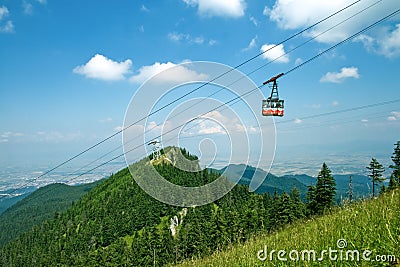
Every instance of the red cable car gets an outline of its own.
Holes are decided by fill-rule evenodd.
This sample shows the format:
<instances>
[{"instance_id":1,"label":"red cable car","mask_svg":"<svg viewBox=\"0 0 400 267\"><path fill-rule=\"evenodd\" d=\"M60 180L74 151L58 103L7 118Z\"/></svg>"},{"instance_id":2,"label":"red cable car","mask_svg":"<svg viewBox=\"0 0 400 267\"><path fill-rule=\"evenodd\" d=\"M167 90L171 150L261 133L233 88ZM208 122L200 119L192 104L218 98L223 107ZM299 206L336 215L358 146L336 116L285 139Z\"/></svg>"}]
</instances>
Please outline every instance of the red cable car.
<instances>
[{"instance_id":1,"label":"red cable car","mask_svg":"<svg viewBox=\"0 0 400 267\"><path fill-rule=\"evenodd\" d=\"M265 116L277 116L282 117L284 114L284 100L279 99L277 82L276 81L278 78L284 75L283 73L280 74L274 77L263 83L263 85L265 85L271 82L273 82L271 94L266 100L262 100L262 115Z\"/></svg>"}]
</instances>

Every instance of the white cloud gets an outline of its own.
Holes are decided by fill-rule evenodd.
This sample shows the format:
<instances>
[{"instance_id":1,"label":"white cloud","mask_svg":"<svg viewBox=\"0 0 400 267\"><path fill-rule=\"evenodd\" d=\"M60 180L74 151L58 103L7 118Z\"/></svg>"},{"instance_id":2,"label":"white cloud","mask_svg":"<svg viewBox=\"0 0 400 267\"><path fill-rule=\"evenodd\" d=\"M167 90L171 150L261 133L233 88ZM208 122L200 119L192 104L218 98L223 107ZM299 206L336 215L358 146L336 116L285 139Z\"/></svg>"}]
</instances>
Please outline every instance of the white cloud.
<instances>
[{"instance_id":1,"label":"white cloud","mask_svg":"<svg viewBox=\"0 0 400 267\"><path fill-rule=\"evenodd\" d=\"M299 65L303 63L303 60L301 58L297 58L295 61L295 65Z\"/></svg>"},{"instance_id":2,"label":"white cloud","mask_svg":"<svg viewBox=\"0 0 400 267\"><path fill-rule=\"evenodd\" d=\"M322 82L341 83L346 79L349 78L353 78L358 79L360 76L358 72L358 68L354 67L348 67L350 68L345 67L343 68L342 68L340 72L329 72L324 75L320 80Z\"/></svg>"},{"instance_id":3,"label":"white cloud","mask_svg":"<svg viewBox=\"0 0 400 267\"><path fill-rule=\"evenodd\" d=\"M218 111L212 111L208 113L199 117L199 121L193 121L186 125L188 128L181 133L187 136L191 136L209 134L223 135L232 134L241 134L245 133L250 134L258 133L259 131L256 127L252 126L247 126L242 123L237 117L232 117L231 114L223 114Z\"/></svg>"},{"instance_id":4,"label":"white cloud","mask_svg":"<svg viewBox=\"0 0 400 267\"><path fill-rule=\"evenodd\" d=\"M180 33L174 32L170 33L168 33L168 39L172 40L170 41L180 42L180 41L189 39L190 36L187 34Z\"/></svg>"},{"instance_id":5,"label":"white cloud","mask_svg":"<svg viewBox=\"0 0 400 267\"><path fill-rule=\"evenodd\" d=\"M32 4L25 1L24 0L22 5L24 10L23 12L28 15L32 15L33 13L33 8Z\"/></svg>"},{"instance_id":6,"label":"white cloud","mask_svg":"<svg viewBox=\"0 0 400 267\"><path fill-rule=\"evenodd\" d=\"M200 36L198 38L197 36L194 40L195 43L198 44L203 44L204 42L204 38Z\"/></svg>"},{"instance_id":7,"label":"white cloud","mask_svg":"<svg viewBox=\"0 0 400 267\"><path fill-rule=\"evenodd\" d=\"M168 133L173 130L174 126L173 122L172 122L169 120L168 120L164 122L160 124L159 124L154 121L151 121L146 124L146 132L149 132L154 135L163 135L164 133Z\"/></svg>"},{"instance_id":8,"label":"white cloud","mask_svg":"<svg viewBox=\"0 0 400 267\"><path fill-rule=\"evenodd\" d=\"M252 16L249 18L252 23L257 27L258 26L258 22L256 18Z\"/></svg>"},{"instance_id":9,"label":"white cloud","mask_svg":"<svg viewBox=\"0 0 400 267\"><path fill-rule=\"evenodd\" d=\"M11 132L5 132L1 134L0 137L3 138L7 138L13 133Z\"/></svg>"},{"instance_id":10,"label":"white cloud","mask_svg":"<svg viewBox=\"0 0 400 267\"><path fill-rule=\"evenodd\" d=\"M5 6L1 6L0 9L0 21L7 17L9 15L9 11L7 7Z\"/></svg>"},{"instance_id":11,"label":"white cloud","mask_svg":"<svg viewBox=\"0 0 400 267\"><path fill-rule=\"evenodd\" d=\"M13 33L14 31L14 26L12 21L10 20L6 21L5 23L1 22L4 19L9 16L10 13L7 7L5 6L1 6L0 9L0 33Z\"/></svg>"},{"instance_id":12,"label":"white cloud","mask_svg":"<svg viewBox=\"0 0 400 267\"><path fill-rule=\"evenodd\" d=\"M295 124L299 124L303 122L304 121L298 118L297 117L294 121Z\"/></svg>"},{"instance_id":13,"label":"white cloud","mask_svg":"<svg viewBox=\"0 0 400 267\"><path fill-rule=\"evenodd\" d=\"M151 77L157 74L157 82L178 82L182 83L190 81L201 81L208 80L208 75L195 72L195 71L191 70L184 66L175 64L171 62L163 63L155 62L153 65L140 67L138 74L131 77L130 81L134 83L142 83ZM174 68L166 73L162 72L170 68Z\"/></svg>"},{"instance_id":14,"label":"white cloud","mask_svg":"<svg viewBox=\"0 0 400 267\"><path fill-rule=\"evenodd\" d=\"M366 48L368 50L374 53L382 55L388 58L394 58L400 56L400 24L397 24L393 30L386 27L385 28L381 28L379 32L375 33L376 37L369 36L367 35L363 35L359 36L356 40L362 42Z\"/></svg>"},{"instance_id":15,"label":"white cloud","mask_svg":"<svg viewBox=\"0 0 400 267\"><path fill-rule=\"evenodd\" d=\"M277 0L272 8L266 7L264 10L264 15L269 16L270 20L276 22L279 27L283 29L301 29L305 28L351 4L354 0L319 1L311 0ZM398 1L383 1L366 10L361 14L327 32L327 33L317 37L317 41L327 43L331 43L340 41L374 22L392 12L398 8ZM316 26L307 34L313 36L317 36L325 30L334 26L338 23L348 18L357 12L375 3L375 1L369 0L362 1L336 15L335 17L324 22Z\"/></svg>"},{"instance_id":16,"label":"white cloud","mask_svg":"<svg viewBox=\"0 0 400 267\"><path fill-rule=\"evenodd\" d=\"M207 42L206 38L205 38L202 36L198 36L194 37L189 34L174 32L172 32L167 34L168 39L174 42L185 42L189 44L197 44L201 45L202 44L207 43L211 46L215 44L216 42L217 41L213 40L212 39Z\"/></svg>"},{"instance_id":17,"label":"white cloud","mask_svg":"<svg viewBox=\"0 0 400 267\"><path fill-rule=\"evenodd\" d=\"M400 112L393 111L392 113L391 111L391 116L390 116L386 119L389 121L395 121L400 120Z\"/></svg>"},{"instance_id":18,"label":"white cloud","mask_svg":"<svg viewBox=\"0 0 400 267\"><path fill-rule=\"evenodd\" d=\"M339 102L337 101L333 101L332 104L333 107L335 107L339 105Z\"/></svg>"},{"instance_id":19,"label":"white cloud","mask_svg":"<svg viewBox=\"0 0 400 267\"><path fill-rule=\"evenodd\" d=\"M362 119L361 122L366 123L370 120L367 119Z\"/></svg>"},{"instance_id":20,"label":"white cloud","mask_svg":"<svg viewBox=\"0 0 400 267\"><path fill-rule=\"evenodd\" d=\"M283 44L281 44L277 46L274 44L265 44L260 48L261 52L263 52L262 57L271 61L274 61L280 63L285 63L289 62L289 58L288 55L285 55L285 52Z\"/></svg>"},{"instance_id":21,"label":"white cloud","mask_svg":"<svg viewBox=\"0 0 400 267\"><path fill-rule=\"evenodd\" d=\"M116 132L119 132L123 130L125 128L122 126L117 126L112 129Z\"/></svg>"},{"instance_id":22,"label":"white cloud","mask_svg":"<svg viewBox=\"0 0 400 267\"><path fill-rule=\"evenodd\" d=\"M188 5L194 7L198 6L198 13L202 16L211 17L215 16L226 17L230 17L235 18L244 16L246 7L246 4L244 0L217 0L219 1L211 0L182 0Z\"/></svg>"},{"instance_id":23,"label":"white cloud","mask_svg":"<svg viewBox=\"0 0 400 267\"><path fill-rule=\"evenodd\" d=\"M80 74L88 78L103 80L110 81L121 80L125 79L125 75L129 73L133 62L129 59L123 62L119 62L113 61L100 54L97 54L89 60L85 65L78 66L72 70L75 74Z\"/></svg>"},{"instance_id":24,"label":"white cloud","mask_svg":"<svg viewBox=\"0 0 400 267\"><path fill-rule=\"evenodd\" d=\"M226 134L226 133L222 127L214 122L210 121L202 121L199 123L199 127L198 134Z\"/></svg>"},{"instance_id":25,"label":"white cloud","mask_svg":"<svg viewBox=\"0 0 400 267\"><path fill-rule=\"evenodd\" d=\"M212 46L218 43L216 40L212 39L210 39L208 43L211 47Z\"/></svg>"},{"instance_id":26,"label":"white cloud","mask_svg":"<svg viewBox=\"0 0 400 267\"><path fill-rule=\"evenodd\" d=\"M43 4L43 5L47 3L47 0L35 0L41 4Z\"/></svg>"},{"instance_id":27,"label":"white cloud","mask_svg":"<svg viewBox=\"0 0 400 267\"><path fill-rule=\"evenodd\" d=\"M9 20L10 21L7 21L5 25L1 26L0 27L0 32L5 33L13 33L14 31L14 27L13 22Z\"/></svg>"},{"instance_id":28,"label":"white cloud","mask_svg":"<svg viewBox=\"0 0 400 267\"><path fill-rule=\"evenodd\" d=\"M258 36L255 36L250 42L248 46L245 48L241 50L243 51L247 51L252 49L257 46L257 42Z\"/></svg>"},{"instance_id":29,"label":"white cloud","mask_svg":"<svg viewBox=\"0 0 400 267\"><path fill-rule=\"evenodd\" d=\"M149 12L150 11L144 4L142 5L140 10L144 12Z\"/></svg>"},{"instance_id":30,"label":"white cloud","mask_svg":"<svg viewBox=\"0 0 400 267\"><path fill-rule=\"evenodd\" d=\"M272 10L267 6L265 6L263 11L263 15L266 16L270 16Z\"/></svg>"}]
</instances>

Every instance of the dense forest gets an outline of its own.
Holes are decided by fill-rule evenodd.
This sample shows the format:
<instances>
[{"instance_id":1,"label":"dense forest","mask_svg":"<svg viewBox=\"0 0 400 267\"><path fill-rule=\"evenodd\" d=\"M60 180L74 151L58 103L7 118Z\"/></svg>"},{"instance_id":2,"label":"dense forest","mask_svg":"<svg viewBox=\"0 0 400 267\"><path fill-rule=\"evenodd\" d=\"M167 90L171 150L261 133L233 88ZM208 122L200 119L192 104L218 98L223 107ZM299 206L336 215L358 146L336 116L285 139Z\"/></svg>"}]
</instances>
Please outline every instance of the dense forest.
<instances>
[{"instance_id":1,"label":"dense forest","mask_svg":"<svg viewBox=\"0 0 400 267\"><path fill-rule=\"evenodd\" d=\"M178 263L186 259L202 257L224 249L233 244L241 244L257 233L271 233L301 218L323 214L335 205L336 184L327 165L323 163L316 185L308 188L306 203L302 201L299 190L295 188L289 193L258 194L249 192L248 187L244 185L236 186L222 198L210 204L198 207L182 208L167 205L152 198L137 185L128 169L124 169L103 181L77 201L67 211L54 214L54 218L46 221L7 244L0 251L0 266L159 266ZM220 173L210 170L204 170L193 172L182 171L166 160L159 160L156 165L153 159L154 166L161 175L173 183L188 186L195 186L210 183L219 177ZM149 176L149 160L145 159L132 165L136 178L145 179ZM396 163L395 152L393 158L393 188L398 185L400 161ZM198 158L181 149L184 156L194 161Z\"/></svg>"},{"instance_id":2,"label":"dense forest","mask_svg":"<svg viewBox=\"0 0 400 267\"><path fill-rule=\"evenodd\" d=\"M56 212L63 212L68 209L71 205L94 187L102 181L98 181L96 182L74 186L70 186L63 184L51 184L40 188L5 211L0 217L0 248L20 234L29 230L34 226L52 218Z\"/></svg>"},{"instance_id":3,"label":"dense forest","mask_svg":"<svg viewBox=\"0 0 400 267\"><path fill-rule=\"evenodd\" d=\"M56 213L53 219L45 222L6 245L0 252L0 262L2 266L53 266L58 264L67 266L124 265L143 266L152 265L155 258L157 266L177 262L189 257L202 256L224 248L231 243L244 241L257 231L271 231L304 215L304 206L296 189L290 194L276 195L249 193L247 186L237 186L223 198L209 205L185 209L169 206L155 200L146 194L135 182L128 170L124 169L98 185L75 203L65 213ZM191 186L208 183L218 178L219 174L206 170L195 172L185 172L167 163L163 162L155 166L158 172L175 184L187 184ZM134 168L142 171L145 178L146 161L139 161Z\"/></svg>"}]
</instances>

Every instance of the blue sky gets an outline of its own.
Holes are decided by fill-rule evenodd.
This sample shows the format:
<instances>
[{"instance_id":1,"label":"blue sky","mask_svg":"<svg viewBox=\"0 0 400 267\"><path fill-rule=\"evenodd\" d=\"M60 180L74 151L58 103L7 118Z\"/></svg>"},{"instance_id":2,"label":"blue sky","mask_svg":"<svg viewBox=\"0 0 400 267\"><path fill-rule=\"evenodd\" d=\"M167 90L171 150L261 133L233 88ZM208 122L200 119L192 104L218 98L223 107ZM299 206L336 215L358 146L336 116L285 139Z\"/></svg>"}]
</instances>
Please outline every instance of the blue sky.
<instances>
[{"instance_id":1,"label":"blue sky","mask_svg":"<svg viewBox=\"0 0 400 267\"><path fill-rule=\"evenodd\" d=\"M183 62L210 61L235 66L354 1L269 0L265 1L225 0L112 1L0 0L0 159L3 166L15 162L43 162L54 164L64 160L123 127L125 112L130 100L143 82L156 73ZM306 164L308 156L328 161L332 155L353 153L367 159L372 155L386 161L393 150L392 144L400 138L400 102L312 119L300 119L307 116L399 99L400 17L396 16L351 41L280 79L280 95L286 102L285 118L276 119L276 160L303 160ZM285 72L399 8L398 0L363 0L332 19L268 52L239 69L246 74L371 5L369 9L329 31L289 54L281 57L250 76L257 85L281 72ZM120 144L122 140L119 136L92 152L91 156L101 155ZM209 125L210 129L204 132L217 136L222 132L214 125ZM189 147L198 147L198 139L184 143ZM234 120L224 117L226 123L233 127ZM228 94L221 94L215 98L223 101ZM203 96L210 92L205 89ZM263 94L269 93L265 88Z\"/></svg>"}]
</instances>

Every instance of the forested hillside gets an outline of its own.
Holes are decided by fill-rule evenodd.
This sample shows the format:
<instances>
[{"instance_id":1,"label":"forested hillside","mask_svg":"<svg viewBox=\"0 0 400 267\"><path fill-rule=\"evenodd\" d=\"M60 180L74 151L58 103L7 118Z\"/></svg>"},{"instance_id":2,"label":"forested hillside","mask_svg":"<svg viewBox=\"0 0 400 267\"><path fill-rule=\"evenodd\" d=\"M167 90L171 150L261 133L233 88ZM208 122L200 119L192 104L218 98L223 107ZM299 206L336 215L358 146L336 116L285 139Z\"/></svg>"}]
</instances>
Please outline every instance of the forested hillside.
<instances>
[{"instance_id":1,"label":"forested hillside","mask_svg":"<svg viewBox=\"0 0 400 267\"><path fill-rule=\"evenodd\" d=\"M95 186L100 181L92 183L76 186L70 186L63 184L53 184L40 188L25 198L21 200L0 215L0 248L8 242L22 233L41 223L46 220L53 218L55 214L63 212L71 206L76 201Z\"/></svg>"},{"instance_id":2,"label":"forested hillside","mask_svg":"<svg viewBox=\"0 0 400 267\"><path fill-rule=\"evenodd\" d=\"M147 266L155 263L159 266L169 263L176 263L191 257L208 255L217 250L221 250L235 242L244 242L253 234L260 231L270 231L304 216L304 205L300 200L299 192L294 190L291 195L259 195L249 192L246 186L238 186L220 200L204 206L185 209L173 207L156 201L139 188L126 168L101 183L83 197L64 213L59 214L53 219L45 222L27 233L23 234L0 250L0 266L53 266L57 265L72 266L125 266ZM206 170L197 172L184 172L167 163L163 162L155 166L162 175L175 184L186 184L190 186L208 183L216 179L219 175ZM143 160L132 166L137 170L136 174L146 178L148 165Z\"/></svg>"}]
</instances>

